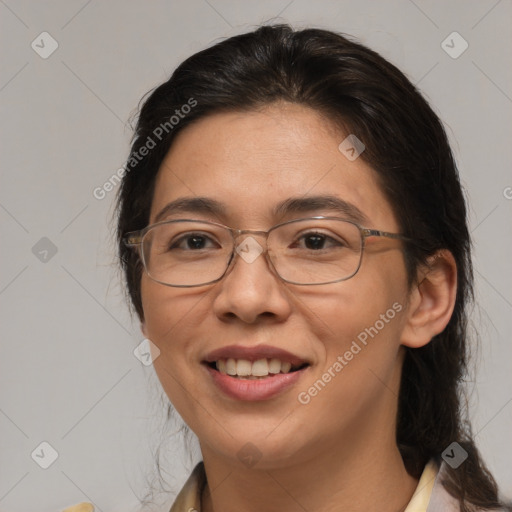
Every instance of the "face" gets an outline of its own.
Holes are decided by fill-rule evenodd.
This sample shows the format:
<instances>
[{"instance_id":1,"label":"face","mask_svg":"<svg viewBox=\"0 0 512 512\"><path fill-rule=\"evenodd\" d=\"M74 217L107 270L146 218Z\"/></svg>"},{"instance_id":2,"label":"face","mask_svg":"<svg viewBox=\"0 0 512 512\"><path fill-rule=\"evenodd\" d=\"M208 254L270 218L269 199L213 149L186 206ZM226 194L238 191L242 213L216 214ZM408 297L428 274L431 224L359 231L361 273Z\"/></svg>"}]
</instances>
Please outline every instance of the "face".
<instances>
[{"instance_id":1,"label":"face","mask_svg":"<svg viewBox=\"0 0 512 512\"><path fill-rule=\"evenodd\" d=\"M408 295L406 274L400 241L375 237L367 238L361 268L351 280L305 287L284 282L272 271L264 252L250 263L237 255L227 274L218 283L192 288L176 288L159 284L143 274L141 286L145 334L161 351L153 364L164 389L175 408L198 437L204 455L216 456L232 464L242 464L245 452L257 452L261 468L273 468L301 462L323 451L327 452L393 432L402 356L400 341ZM215 200L223 206L223 212L188 211L170 212L164 219L195 219L217 222L238 229L266 230L288 220L322 215L349 218L353 211L334 211L319 201L306 209L273 215L274 208L285 200L329 196L345 201L364 216L364 227L399 233L399 226L390 205L379 187L375 171L360 158L351 161L337 148L347 136L316 112L301 106L277 103L255 112L214 114L181 131L158 172L151 212L150 224L169 203L178 199L200 197ZM215 360L231 358L240 366L261 359L281 361L280 372L285 372L289 361L299 370L252 380L226 375L213 368ZM253 236L264 247L264 238ZM236 241L242 244L247 234Z\"/></svg>"}]
</instances>

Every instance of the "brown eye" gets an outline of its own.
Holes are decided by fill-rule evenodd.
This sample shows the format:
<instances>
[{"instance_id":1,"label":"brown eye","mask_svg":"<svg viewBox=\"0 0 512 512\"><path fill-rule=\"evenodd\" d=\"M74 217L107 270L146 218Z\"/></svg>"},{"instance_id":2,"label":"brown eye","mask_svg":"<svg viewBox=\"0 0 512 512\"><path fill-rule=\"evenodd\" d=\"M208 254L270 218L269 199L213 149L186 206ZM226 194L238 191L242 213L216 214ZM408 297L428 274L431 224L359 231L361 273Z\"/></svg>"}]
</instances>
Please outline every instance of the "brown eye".
<instances>
[{"instance_id":1,"label":"brown eye","mask_svg":"<svg viewBox=\"0 0 512 512\"><path fill-rule=\"evenodd\" d=\"M298 240L294 245L294 247L303 248L314 251L317 251L334 247L339 247L343 245L343 244L331 237L323 233L317 232L312 232L301 235Z\"/></svg>"},{"instance_id":2,"label":"brown eye","mask_svg":"<svg viewBox=\"0 0 512 512\"><path fill-rule=\"evenodd\" d=\"M175 249L188 250L198 250L210 248L212 247L207 244L213 244L213 242L210 238L203 234L193 233L181 237L170 245L169 250Z\"/></svg>"}]
</instances>

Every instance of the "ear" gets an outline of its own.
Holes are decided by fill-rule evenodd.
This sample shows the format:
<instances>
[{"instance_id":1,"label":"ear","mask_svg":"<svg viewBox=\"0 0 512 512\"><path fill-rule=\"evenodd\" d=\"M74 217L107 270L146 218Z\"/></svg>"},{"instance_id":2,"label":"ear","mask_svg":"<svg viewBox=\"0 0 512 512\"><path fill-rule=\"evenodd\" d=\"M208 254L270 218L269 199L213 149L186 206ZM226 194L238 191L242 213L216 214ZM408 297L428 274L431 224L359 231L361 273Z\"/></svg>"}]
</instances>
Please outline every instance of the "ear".
<instances>
[{"instance_id":1,"label":"ear","mask_svg":"<svg viewBox=\"0 0 512 512\"><path fill-rule=\"evenodd\" d=\"M426 265L418 269L416 284L412 287L409 297L409 301L406 313L405 325L401 337L401 344L413 348L419 348L430 342L433 337L444 330L450 319L455 305L457 285L457 269L455 259L449 250L440 250L429 258Z\"/></svg>"}]
</instances>

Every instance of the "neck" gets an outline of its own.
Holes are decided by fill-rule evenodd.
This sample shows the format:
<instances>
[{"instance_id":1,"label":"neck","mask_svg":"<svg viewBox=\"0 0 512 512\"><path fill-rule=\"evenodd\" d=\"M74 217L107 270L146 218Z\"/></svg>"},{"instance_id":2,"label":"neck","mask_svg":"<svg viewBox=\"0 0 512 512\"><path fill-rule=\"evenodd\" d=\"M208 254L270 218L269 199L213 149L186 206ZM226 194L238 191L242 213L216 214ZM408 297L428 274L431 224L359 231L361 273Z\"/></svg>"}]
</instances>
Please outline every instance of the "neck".
<instances>
[{"instance_id":1,"label":"neck","mask_svg":"<svg viewBox=\"0 0 512 512\"><path fill-rule=\"evenodd\" d=\"M370 446L366 443L344 443L344 447L324 446L323 451L286 467L258 469L258 463L251 469L235 466L211 456L208 450L203 450L204 461L208 482L202 501L202 512L230 512L235 511L254 512L263 510L271 512L313 510L317 512L333 512L338 511L365 512L377 508L382 512L400 512L406 509L418 482L406 472L401 456L394 442L382 444L383 439L373 431L375 442Z\"/></svg>"}]
</instances>

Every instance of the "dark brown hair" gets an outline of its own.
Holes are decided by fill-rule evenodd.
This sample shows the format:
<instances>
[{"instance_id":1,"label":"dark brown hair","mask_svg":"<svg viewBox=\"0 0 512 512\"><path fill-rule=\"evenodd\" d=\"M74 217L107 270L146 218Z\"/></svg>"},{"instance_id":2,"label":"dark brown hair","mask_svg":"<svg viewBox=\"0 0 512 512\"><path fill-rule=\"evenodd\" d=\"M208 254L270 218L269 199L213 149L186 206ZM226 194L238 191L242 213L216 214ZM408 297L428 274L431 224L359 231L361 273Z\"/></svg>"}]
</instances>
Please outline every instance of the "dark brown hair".
<instances>
[{"instance_id":1,"label":"dark brown hair","mask_svg":"<svg viewBox=\"0 0 512 512\"><path fill-rule=\"evenodd\" d=\"M141 319L143 315L140 292L141 264L137 254L123 245L122 238L126 232L143 228L148 224L155 178L176 134L198 119L222 111L245 111L262 107L276 101L286 101L310 107L341 126L344 133L353 133L367 146L361 156L376 170L382 187L401 225L402 233L421 242L406 247L406 262L409 279L412 284L417 268L439 249L448 249L456 259L458 284L455 308L447 328L423 348L406 350L400 391L396 438L408 471L417 478L428 459L440 460L441 453L455 440L468 452L468 458L456 470L448 466L444 484L447 490L460 501L462 512L479 507L492 509L500 506L496 484L480 457L465 417L466 411L461 383L467 371L467 306L472 297L473 280L465 202L457 170L442 123L422 96L401 71L373 51L339 34L319 29L294 30L288 25L262 26L252 32L229 38L188 58L175 70L170 79L151 92L141 107L126 172L118 196L118 228L119 255L132 305ZM184 114L169 122L177 110ZM194 107L181 110L187 104Z\"/></svg>"}]
</instances>

